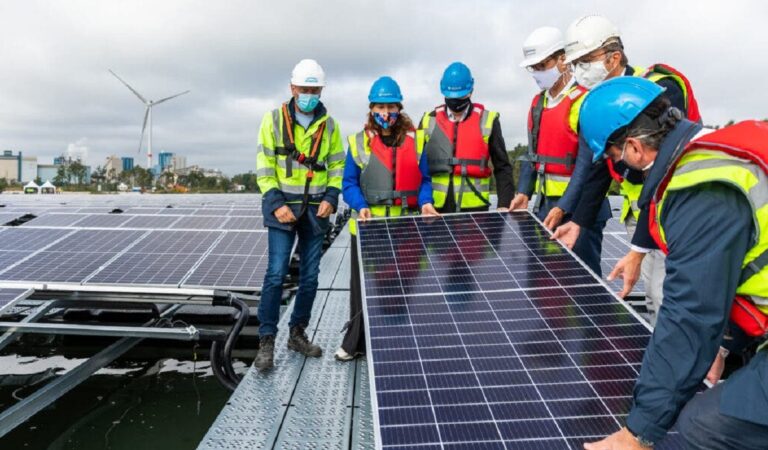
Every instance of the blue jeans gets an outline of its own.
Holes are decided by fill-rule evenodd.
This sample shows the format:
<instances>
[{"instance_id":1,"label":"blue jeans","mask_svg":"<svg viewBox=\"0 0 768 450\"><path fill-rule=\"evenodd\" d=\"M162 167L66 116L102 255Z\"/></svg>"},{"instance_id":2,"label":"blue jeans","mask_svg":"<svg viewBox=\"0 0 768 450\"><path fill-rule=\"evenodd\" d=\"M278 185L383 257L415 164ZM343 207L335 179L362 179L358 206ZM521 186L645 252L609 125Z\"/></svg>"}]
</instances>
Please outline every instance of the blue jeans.
<instances>
[{"instance_id":1,"label":"blue jeans","mask_svg":"<svg viewBox=\"0 0 768 450\"><path fill-rule=\"evenodd\" d=\"M600 277L602 277L601 258L603 231L606 225L606 221L598 219L592 227L580 230L582 231L574 246L573 251L588 267ZM557 201L560 197L546 197L537 214L538 218L543 221L551 209L557 205ZM563 220L564 223L571 219L567 213Z\"/></svg>"},{"instance_id":2,"label":"blue jeans","mask_svg":"<svg viewBox=\"0 0 768 450\"><path fill-rule=\"evenodd\" d=\"M283 289L283 282L289 268L290 257L296 235L298 235L298 250L300 258L300 265L299 286L295 297L293 311L290 318L289 327L299 326L306 327L309 322L318 284L319 265L321 257L324 234L317 234L312 225L311 221L305 215L299 219L295 226L289 231L268 227L268 266L262 287L261 298L257 313L260 322L259 331L260 336L276 335Z\"/></svg>"}]
</instances>

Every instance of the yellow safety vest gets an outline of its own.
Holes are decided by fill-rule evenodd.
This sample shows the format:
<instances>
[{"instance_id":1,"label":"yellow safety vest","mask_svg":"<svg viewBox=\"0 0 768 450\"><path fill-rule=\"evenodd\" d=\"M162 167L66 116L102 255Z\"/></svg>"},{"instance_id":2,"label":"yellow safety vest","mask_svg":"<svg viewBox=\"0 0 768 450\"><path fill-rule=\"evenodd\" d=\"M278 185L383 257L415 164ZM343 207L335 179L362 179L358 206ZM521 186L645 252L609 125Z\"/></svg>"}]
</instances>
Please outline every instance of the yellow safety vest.
<instances>
[{"instance_id":1,"label":"yellow safety vest","mask_svg":"<svg viewBox=\"0 0 768 450\"><path fill-rule=\"evenodd\" d=\"M282 107L264 115L260 129L256 163L257 183L262 194L275 188L287 194L303 195L309 168L295 160L289 155L280 154L279 149L285 148ZM309 195L323 194L329 186L341 190L345 155L338 126L328 114L313 122L307 130L299 124L294 124L293 129L294 143L297 150L306 155L310 155L314 136L324 122L325 127L317 154L317 162L325 165L326 170L314 171L308 191ZM293 197L288 203L301 203L301 198Z\"/></svg>"},{"instance_id":2,"label":"yellow safety vest","mask_svg":"<svg viewBox=\"0 0 768 450\"><path fill-rule=\"evenodd\" d=\"M370 139L366 132L362 131L354 135L348 136L349 151L358 167L362 173L369 164L371 152ZM381 205L370 205L371 213L373 217L399 216L403 215L403 209L401 205L393 205L389 206ZM418 130L414 133L409 133L409 137L415 139L415 144L418 161L420 162L425 143L425 134L423 130ZM349 221L349 227L351 235L356 235L357 228L356 221L359 212L353 210L352 215Z\"/></svg>"},{"instance_id":3,"label":"yellow safety vest","mask_svg":"<svg viewBox=\"0 0 768 450\"><path fill-rule=\"evenodd\" d=\"M661 220L664 202L670 192L686 189L705 183L718 182L728 184L744 194L749 201L752 211L755 229L755 241L745 256L742 266L746 276L737 288L736 294L750 298L761 311L768 314L768 265L755 266L756 261L768 251L768 177L762 169L752 162L716 150L693 149L682 156L675 168L671 178L656 206L656 217L661 241L666 245L666 239Z\"/></svg>"},{"instance_id":4,"label":"yellow safety vest","mask_svg":"<svg viewBox=\"0 0 768 450\"><path fill-rule=\"evenodd\" d=\"M451 180L453 184L454 201L459 208L464 209L485 207L490 198L490 177L484 178L466 177L482 198L478 197L468 185L461 188L462 183L466 184L465 177L448 173L432 173L432 181L434 204L436 208L444 207ZM483 141L488 144L494 120L498 117L498 113L483 109L481 119L481 131ZM425 113L420 123L420 130L425 130L425 142L429 143L430 139L437 127L437 121L434 115L430 113Z\"/></svg>"},{"instance_id":5,"label":"yellow safety vest","mask_svg":"<svg viewBox=\"0 0 768 450\"><path fill-rule=\"evenodd\" d=\"M624 179L620 186L620 192L624 199L620 216L620 222L624 223L630 213L635 220L639 219L640 210L638 203L643 185L632 183ZM688 94L685 82L678 76L672 73L666 74L650 71L646 69L638 67L633 67L633 76L643 77L655 83L665 78L671 78L677 82L681 88L687 103Z\"/></svg>"}]
</instances>

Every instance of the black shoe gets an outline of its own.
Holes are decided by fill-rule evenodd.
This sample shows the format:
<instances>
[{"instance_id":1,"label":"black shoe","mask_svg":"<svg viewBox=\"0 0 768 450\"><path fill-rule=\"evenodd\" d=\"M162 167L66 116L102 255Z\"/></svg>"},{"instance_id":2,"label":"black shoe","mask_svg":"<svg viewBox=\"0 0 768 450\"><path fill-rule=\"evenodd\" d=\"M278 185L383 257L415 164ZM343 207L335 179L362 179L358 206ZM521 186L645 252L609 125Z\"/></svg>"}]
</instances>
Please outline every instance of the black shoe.
<instances>
[{"instance_id":1,"label":"black shoe","mask_svg":"<svg viewBox=\"0 0 768 450\"><path fill-rule=\"evenodd\" d=\"M273 367L273 361L275 337L271 335L260 337L258 352L254 362L255 367L261 371L269 369Z\"/></svg>"},{"instance_id":2,"label":"black shoe","mask_svg":"<svg viewBox=\"0 0 768 450\"><path fill-rule=\"evenodd\" d=\"M318 346L310 343L303 327L299 326L295 326L290 329L290 336L287 344L288 348L309 357L318 357L322 356L322 349Z\"/></svg>"}]
</instances>

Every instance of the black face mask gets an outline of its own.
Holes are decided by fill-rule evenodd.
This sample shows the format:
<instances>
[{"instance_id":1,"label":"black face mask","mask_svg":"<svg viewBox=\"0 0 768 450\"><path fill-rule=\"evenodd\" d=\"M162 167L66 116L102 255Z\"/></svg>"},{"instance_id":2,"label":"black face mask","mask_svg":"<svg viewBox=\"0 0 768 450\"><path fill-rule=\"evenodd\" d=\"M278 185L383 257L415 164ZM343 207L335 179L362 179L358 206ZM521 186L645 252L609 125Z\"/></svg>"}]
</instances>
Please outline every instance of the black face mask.
<instances>
[{"instance_id":1,"label":"black face mask","mask_svg":"<svg viewBox=\"0 0 768 450\"><path fill-rule=\"evenodd\" d=\"M448 108L452 111L456 112L460 112L467 108L470 103L470 97L464 98L445 98L445 103Z\"/></svg>"}]
</instances>

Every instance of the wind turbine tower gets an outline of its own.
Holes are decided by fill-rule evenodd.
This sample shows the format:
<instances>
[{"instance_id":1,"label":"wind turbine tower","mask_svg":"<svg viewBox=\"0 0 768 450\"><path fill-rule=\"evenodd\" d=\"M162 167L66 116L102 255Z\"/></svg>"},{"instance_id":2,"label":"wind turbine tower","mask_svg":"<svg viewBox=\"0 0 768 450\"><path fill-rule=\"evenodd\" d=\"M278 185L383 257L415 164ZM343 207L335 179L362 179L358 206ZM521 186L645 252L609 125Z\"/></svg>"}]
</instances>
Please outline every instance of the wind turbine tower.
<instances>
[{"instance_id":1,"label":"wind turbine tower","mask_svg":"<svg viewBox=\"0 0 768 450\"><path fill-rule=\"evenodd\" d=\"M149 124L149 129L147 143L147 158L148 170L152 168L152 108L157 105L190 92L189 90L167 97L161 99L156 101L148 100L110 69L109 72L131 91L145 106L145 112L138 150L140 154L143 143L145 131Z\"/></svg>"}]
</instances>

